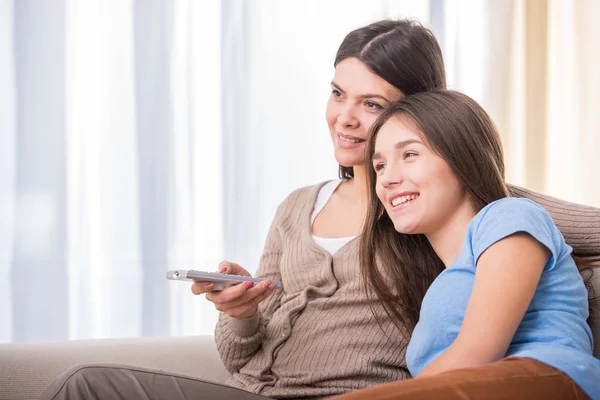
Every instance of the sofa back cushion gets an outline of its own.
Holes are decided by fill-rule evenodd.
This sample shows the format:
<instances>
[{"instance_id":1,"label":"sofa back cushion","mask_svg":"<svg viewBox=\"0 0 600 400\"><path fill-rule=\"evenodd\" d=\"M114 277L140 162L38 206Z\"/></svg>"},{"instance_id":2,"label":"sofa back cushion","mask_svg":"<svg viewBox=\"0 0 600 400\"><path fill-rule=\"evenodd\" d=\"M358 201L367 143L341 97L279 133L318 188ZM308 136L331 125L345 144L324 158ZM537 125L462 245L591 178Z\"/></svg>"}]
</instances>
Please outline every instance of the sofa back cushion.
<instances>
[{"instance_id":1,"label":"sofa back cushion","mask_svg":"<svg viewBox=\"0 0 600 400\"><path fill-rule=\"evenodd\" d=\"M581 274L586 282L589 291L590 307L590 317L588 321L592 331L594 340L594 356L600 359L600 265L596 266L587 266L581 267Z\"/></svg>"}]
</instances>

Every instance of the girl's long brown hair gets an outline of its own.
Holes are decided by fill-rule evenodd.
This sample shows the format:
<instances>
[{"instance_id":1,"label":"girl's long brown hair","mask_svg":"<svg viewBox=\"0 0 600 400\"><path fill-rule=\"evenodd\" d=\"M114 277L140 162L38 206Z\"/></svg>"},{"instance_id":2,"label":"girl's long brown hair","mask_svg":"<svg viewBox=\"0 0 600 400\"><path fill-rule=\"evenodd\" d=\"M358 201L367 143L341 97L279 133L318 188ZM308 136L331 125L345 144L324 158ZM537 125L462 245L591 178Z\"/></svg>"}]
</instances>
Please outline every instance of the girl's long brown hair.
<instances>
[{"instance_id":1,"label":"girl's long brown hair","mask_svg":"<svg viewBox=\"0 0 600 400\"><path fill-rule=\"evenodd\" d=\"M371 129L367 145L368 160L372 158L379 130L390 118L397 118L415 128L430 148L447 162L453 172L468 194L476 212L495 200L509 196L504 177L505 171L501 141L493 121L477 103L466 95L451 90L435 90L406 97L382 113ZM401 331L409 338L418 320L422 301L428 288L445 266L434 251L426 237L420 234L411 235L398 233L376 194L376 175L373 167L368 167L369 206L360 242L360 257L361 271L367 293L374 295L380 300L387 314Z\"/></svg>"}]
</instances>

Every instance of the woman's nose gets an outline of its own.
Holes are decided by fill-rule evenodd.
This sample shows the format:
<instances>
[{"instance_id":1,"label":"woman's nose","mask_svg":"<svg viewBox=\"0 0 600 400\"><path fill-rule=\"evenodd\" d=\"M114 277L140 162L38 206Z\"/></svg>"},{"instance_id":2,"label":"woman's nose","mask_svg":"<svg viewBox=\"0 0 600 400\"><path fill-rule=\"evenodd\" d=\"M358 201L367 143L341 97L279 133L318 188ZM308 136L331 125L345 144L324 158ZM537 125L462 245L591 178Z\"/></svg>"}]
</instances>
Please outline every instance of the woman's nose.
<instances>
[{"instance_id":1,"label":"woman's nose","mask_svg":"<svg viewBox=\"0 0 600 400\"><path fill-rule=\"evenodd\" d=\"M338 116L337 120L339 124L343 127L348 128L357 128L360 124L355 114L353 107L349 105L349 106L343 108Z\"/></svg>"}]
</instances>

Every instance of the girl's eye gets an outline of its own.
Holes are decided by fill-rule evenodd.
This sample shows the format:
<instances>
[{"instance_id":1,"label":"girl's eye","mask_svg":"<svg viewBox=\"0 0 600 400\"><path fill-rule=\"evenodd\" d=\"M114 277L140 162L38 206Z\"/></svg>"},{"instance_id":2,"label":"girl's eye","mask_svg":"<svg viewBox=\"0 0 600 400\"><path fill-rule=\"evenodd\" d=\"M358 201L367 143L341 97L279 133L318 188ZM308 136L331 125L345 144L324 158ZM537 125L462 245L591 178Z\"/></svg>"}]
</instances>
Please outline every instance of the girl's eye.
<instances>
[{"instance_id":1,"label":"girl's eye","mask_svg":"<svg viewBox=\"0 0 600 400\"><path fill-rule=\"evenodd\" d=\"M342 95L340 91L335 89L332 90L332 95L337 98L341 97Z\"/></svg>"},{"instance_id":2,"label":"girl's eye","mask_svg":"<svg viewBox=\"0 0 600 400\"><path fill-rule=\"evenodd\" d=\"M404 159L409 158L411 158L416 156L419 154L412 152L406 152L404 155Z\"/></svg>"},{"instance_id":3,"label":"girl's eye","mask_svg":"<svg viewBox=\"0 0 600 400\"><path fill-rule=\"evenodd\" d=\"M364 104L369 108L375 110L380 110L384 108L376 102L368 101Z\"/></svg>"}]
</instances>

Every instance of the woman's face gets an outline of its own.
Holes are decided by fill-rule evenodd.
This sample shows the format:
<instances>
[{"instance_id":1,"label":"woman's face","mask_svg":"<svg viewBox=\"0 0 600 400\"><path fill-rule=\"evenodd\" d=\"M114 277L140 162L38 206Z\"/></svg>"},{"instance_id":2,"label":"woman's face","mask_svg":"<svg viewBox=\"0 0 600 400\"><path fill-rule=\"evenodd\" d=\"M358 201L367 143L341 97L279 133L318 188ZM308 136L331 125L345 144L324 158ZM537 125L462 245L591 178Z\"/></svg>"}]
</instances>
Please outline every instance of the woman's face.
<instances>
[{"instance_id":1,"label":"woman's face","mask_svg":"<svg viewBox=\"0 0 600 400\"><path fill-rule=\"evenodd\" d=\"M419 134L412 125L396 117L391 117L381 128L376 139L372 164L377 176L376 183L376 193L398 232L408 234L435 234L451 224L464 211L468 214L473 212L466 192L445 160L431 150L424 140L423 135Z\"/></svg>"},{"instance_id":2,"label":"woman's face","mask_svg":"<svg viewBox=\"0 0 600 400\"><path fill-rule=\"evenodd\" d=\"M403 95L399 90L371 71L361 62L355 58L347 58L336 66L335 73L331 86L332 92L327 106L326 117L334 147L335 158L339 165L349 167L366 164L365 146L368 133L371 126L384 108L388 107Z\"/></svg>"}]
</instances>

